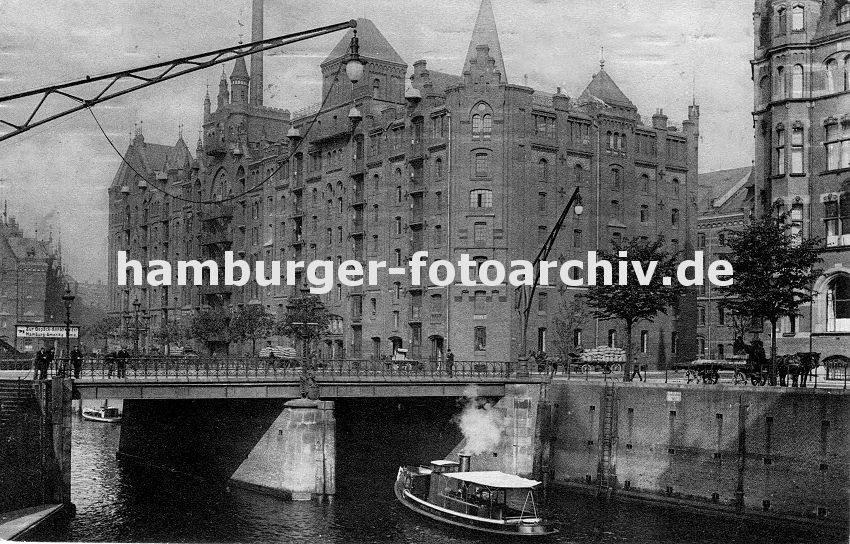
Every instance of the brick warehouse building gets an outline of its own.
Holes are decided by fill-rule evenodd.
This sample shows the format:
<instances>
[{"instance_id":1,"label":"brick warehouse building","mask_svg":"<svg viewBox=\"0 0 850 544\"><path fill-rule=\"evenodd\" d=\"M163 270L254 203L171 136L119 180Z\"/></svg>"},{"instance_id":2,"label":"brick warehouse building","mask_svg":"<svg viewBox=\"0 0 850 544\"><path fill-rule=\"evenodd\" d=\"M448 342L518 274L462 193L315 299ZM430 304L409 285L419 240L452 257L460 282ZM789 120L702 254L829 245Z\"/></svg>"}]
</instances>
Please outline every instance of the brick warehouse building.
<instances>
[{"instance_id":1,"label":"brick warehouse building","mask_svg":"<svg viewBox=\"0 0 850 544\"><path fill-rule=\"evenodd\" d=\"M794 231L804 236L818 236L824 239L822 274L814 286L816 293L814 305L804 307L796 318L783 320L778 341L778 354L811 351L820 352L822 360L850 362L850 91L850 4L844 0L757 0L755 4L755 56L752 62L755 101L754 120L755 125L754 204L761 209L776 203L791 213Z\"/></svg>"},{"instance_id":2,"label":"brick warehouse building","mask_svg":"<svg viewBox=\"0 0 850 544\"><path fill-rule=\"evenodd\" d=\"M431 257L457 261L462 252L479 259L533 259L576 186L580 187L585 214L568 218L549 259L586 258L586 250L608 246L612 237L664 235L672 245L689 250L695 233L699 110L695 104L680 128L671 124L661 110L645 121L602 66L578 99L508 83L490 0L482 2L462 72L456 75L429 70L425 61L416 61L406 89L407 65L369 19L357 21L361 55L367 62L364 77L354 86L339 69L352 35L349 31L322 64L324 104L293 113L262 106L262 58L252 58L250 75L243 60L237 61L228 81L223 73L214 112L208 95L204 103L204 134L193 158L182 138L173 146L150 145L139 133L127 150L127 160L146 176L146 182L122 164L110 190L110 259L111 311L130 323L135 298L151 331L167 316L187 316L206 305L231 307L248 303L263 304L271 313L284 314L289 298L303 291L304 285L261 288L252 282L242 288L215 287L119 288L116 280L115 253L126 248L135 259L221 258L228 249L247 260L385 260L390 266L407 261L416 250L428 250ZM323 299L336 318L325 346L325 354L368 357L408 347L416 357L439 357L450 346L459 360L502 360L519 356L521 329L514 287L413 287L394 276L377 287L348 288L338 285ZM653 368L695 355L695 304L685 303L681 312L635 328L638 359ZM554 286L539 290L529 325L529 348L552 351L550 332L563 301L571 300L575 292ZM613 322L572 323L574 340L586 347L610 342L624 345L622 326ZM190 200L240 197L213 205L190 204L166 197L147 186L150 182ZM254 40L262 36L262 1L254 0ZM271 182L250 190L277 170ZM352 107L363 118L351 122Z\"/></svg>"}]
</instances>

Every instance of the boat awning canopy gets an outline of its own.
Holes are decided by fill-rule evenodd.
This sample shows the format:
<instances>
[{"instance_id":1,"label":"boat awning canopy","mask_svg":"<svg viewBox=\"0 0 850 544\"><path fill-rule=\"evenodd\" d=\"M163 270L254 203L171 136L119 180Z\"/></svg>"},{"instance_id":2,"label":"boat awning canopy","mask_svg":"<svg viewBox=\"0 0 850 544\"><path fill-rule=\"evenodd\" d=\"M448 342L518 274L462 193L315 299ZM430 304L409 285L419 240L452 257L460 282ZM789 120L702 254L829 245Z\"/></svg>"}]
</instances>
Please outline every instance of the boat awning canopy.
<instances>
[{"instance_id":1,"label":"boat awning canopy","mask_svg":"<svg viewBox=\"0 0 850 544\"><path fill-rule=\"evenodd\" d=\"M492 488L511 489L530 489L540 484L541 482L524 478L518 476L497 471L475 471L471 472L446 473L442 476Z\"/></svg>"},{"instance_id":2,"label":"boat awning canopy","mask_svg":"<svg viewBox=\"0 0 850 544\"><path fill-rule=\"evenodd\" d=\"M456 462L448 460L435 460L431 462L431 463L436 466L457 466L460 464Z\"/></svg>"}]
</instances>

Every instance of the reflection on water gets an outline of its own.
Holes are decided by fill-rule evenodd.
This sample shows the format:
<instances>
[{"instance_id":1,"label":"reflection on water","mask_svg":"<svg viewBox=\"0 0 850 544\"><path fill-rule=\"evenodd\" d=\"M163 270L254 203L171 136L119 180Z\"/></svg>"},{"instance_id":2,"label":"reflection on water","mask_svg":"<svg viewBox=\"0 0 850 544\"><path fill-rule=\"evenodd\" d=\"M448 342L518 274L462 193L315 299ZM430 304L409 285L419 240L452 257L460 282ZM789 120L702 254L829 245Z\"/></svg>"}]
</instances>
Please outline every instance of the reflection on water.
<instances>
[{"instance_id":1,"label":"reflection on water","mask_svg":"<svg viewBox=\"0 0 850 544\"><path fill-rule=\"evenodd\" d=\"M396 468L372 462L378 454L367 445L347 444L346 453L363 458L347 465L370 467L361 472L346 470L338 475L339 494L331 505L312 502L288 502L237 489L230 490L186 476L118 461L114 455L118 445L120 426L78 420L74 422L73 447L73 501L78 508L77 516L68 526L48 535L38 535L38 539L84 541L162 541L177 542L226 541L316 543L421 543L444 542L457 543L490 542L494 539L451 529L414 514L396 502L392 489ZM568 543L773 543L846 542L846 538L822 535L812 530L785 526L773 527L765 521L743 521L699 515L672 507L658 507L622 502L608 505L561 490L550 498L551 515L561 532L547 542Z\"/></svg>"}]
</instances>

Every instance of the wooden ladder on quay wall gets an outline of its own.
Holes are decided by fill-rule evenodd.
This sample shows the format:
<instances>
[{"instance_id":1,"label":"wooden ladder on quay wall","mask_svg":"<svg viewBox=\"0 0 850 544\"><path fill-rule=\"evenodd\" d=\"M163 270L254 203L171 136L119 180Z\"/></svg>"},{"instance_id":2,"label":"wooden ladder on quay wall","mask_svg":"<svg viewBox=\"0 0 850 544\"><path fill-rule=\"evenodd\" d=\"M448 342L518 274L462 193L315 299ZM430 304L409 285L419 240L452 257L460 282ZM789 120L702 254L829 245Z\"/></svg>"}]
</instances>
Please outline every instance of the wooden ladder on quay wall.
<instances>
[{"instance_id":1,"label":"wooden ladder on quay wall","mask_svg":"<svg viewBox=\"0 0 850 544\"><path fill-rule=\"evenodd\" d=\"M603 395L602 424L600 450L597 477L597 496L610 497L616 485L616 475L612 458L614 445L616 426L616 395L613 383L606 383Z\"/></svg>"}]
</instances>

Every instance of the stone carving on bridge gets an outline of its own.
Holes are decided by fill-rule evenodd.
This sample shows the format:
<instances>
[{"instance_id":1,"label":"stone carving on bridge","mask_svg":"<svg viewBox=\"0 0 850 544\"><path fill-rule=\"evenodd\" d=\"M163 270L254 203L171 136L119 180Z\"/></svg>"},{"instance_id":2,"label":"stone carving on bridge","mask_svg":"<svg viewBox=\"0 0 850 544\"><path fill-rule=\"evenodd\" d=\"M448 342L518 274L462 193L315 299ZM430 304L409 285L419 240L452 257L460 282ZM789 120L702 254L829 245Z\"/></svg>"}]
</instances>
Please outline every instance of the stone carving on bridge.
<instances>
[{"instance_id":1,"label":"stone carving on bridge","mask_svg":"<svg viewBox=\"0 0 850 544\"><path fill-rule=\"evenodd\" d=\"M319 385L316 380L315 373L312 367L308 365L304 365L302 368L302 372L299 378L299 390L301 397L311 400L318 400L320 395Z\"/></svg>"}]
</instances>

